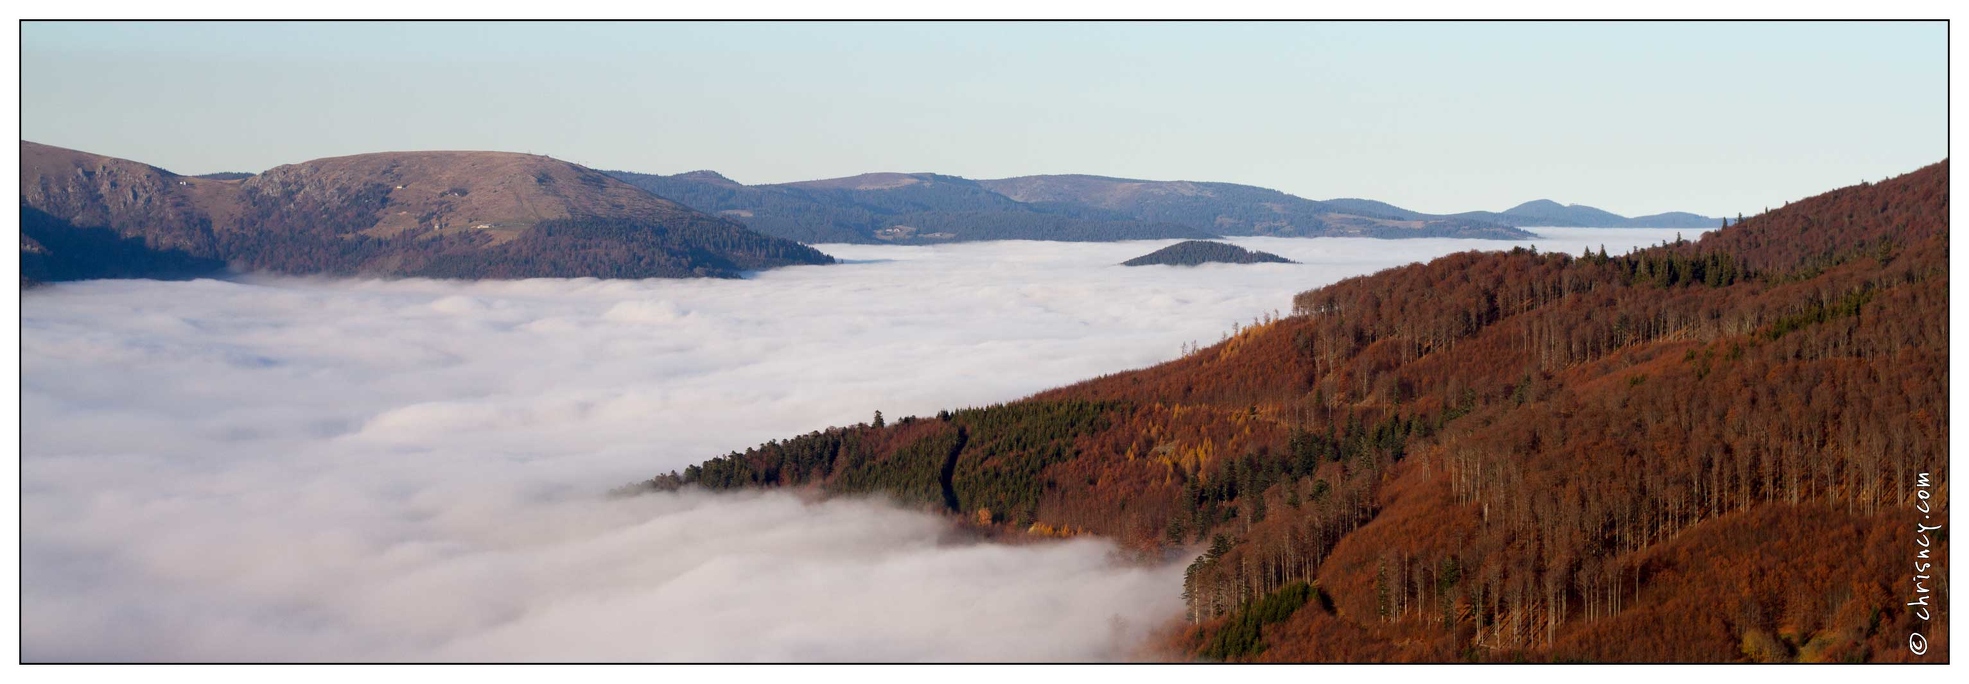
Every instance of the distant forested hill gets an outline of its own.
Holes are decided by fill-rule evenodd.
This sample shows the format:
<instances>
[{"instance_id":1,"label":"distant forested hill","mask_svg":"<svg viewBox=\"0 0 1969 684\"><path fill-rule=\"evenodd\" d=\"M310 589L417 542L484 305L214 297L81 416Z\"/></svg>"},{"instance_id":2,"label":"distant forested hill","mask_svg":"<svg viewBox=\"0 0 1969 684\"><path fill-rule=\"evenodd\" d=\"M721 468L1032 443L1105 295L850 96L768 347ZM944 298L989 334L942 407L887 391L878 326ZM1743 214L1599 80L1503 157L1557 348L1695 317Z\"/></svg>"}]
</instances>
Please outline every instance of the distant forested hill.
<instances>
[{"instance_id":1,"label":"distant forested hill","mask_svg":"<svg viewBox=\"0 0 1969 684\"><path fill-rule=\"evenodd\" d=\"M1288 259L1266 252L1250 250L1226 243L1210 241L1185 241L1124 262L1123 266L1168 265L1193 266L1208 263L1248 264L1255 263L1295 263Z\"/></svg>"},{"instance_id":2,"label":"distant forested hill","mask_svg":"<svg viewBox=\"0 0 1969 684\"><path fill-rule=\"evenodd\" d=\"M1339 236L1383 238L1444 237L1517 240L1532 236L1513 226L1652 227L1716 227L1720 221L1676 213L1630 219L1587 207L1534 201L1505 212L1470 212L1454 215L1428 215L1369 200L1312 201L1268 188L1224 183L1137 180L1081 175L1032 176L978 181L931 173L873 173L843 178L772 185L745 186L710 170L665 176L611 170L611 176L699 210L737 220L758 231L811 244L831 242L906 243L1009 239L1096 241L1262 235L1314 237Z\"/></svg>"},{"instance_id":3,"label":"distant forested hill","mask_svg":"<svg viewBox=\"0 0 1969 684\"><path fill-rule=\"evenodd\" d=\"M1328 205L1343 210L1366 214L1398 217L1413 220L1449 218L1460 218L1520 227L1552 226L1606 228L1679 228L1702 229L1718 227L1722 220L1684 212L1669 212L1630 218L1585 205L1565 205L1549 200L1534 200L1500 212L1476 211L1445 215L1435 215L1412 211L1379 201L1349 198L1324 201Z\"/></svg>"},{"instance_id":4,"label":"distant forested hill","mask_svg":"<svg viewBox=\"0 0 1969 684\"><path fill-rule=\"evenodd\" d=\"M1218 236L1265 235L1295 237L1345 236L1382 238L1451 237L1494 239L1525 239L1532 235L1502 224L1458 217L1396 216L1370 212L1351 211L1266 188L1225 183L1138 180L1082 175L1042 175L982 181L983 186L1020 201L1058 203L1101 208L1149 220L1166 221L1209 231Z\"/></svg>"},{"instance_id":5,"label":"distant forested hill","mask_svg":"<svg viewBox=\"0 0 1969 684\"><path fill-rule=\"evenodd\" d=\"M262 173L183 176L141 163L21 141L22 275L37 281L110 277L182 277L231 270L300 274L476 278L733 276L742 271L785 265L831 263L833 259L797 242L756 233L737 223L700 213L578 165L539 156L496 152L412 152L357 155L280 166Z\"/></svg>"},{"instance_id":6,"label":"distant forested hill","mask_svg":"<svg viewBox=\"0 0 1969 684\"><path fill-rule=\"evenodd\" d=\"M919 243L1014 239L1068 241L1100 241L1212 237L1208 232L1175 224L1144 221L1121 213L1074 205L1016 202L966 179L932 174L872 174L850 178L779 185L744 186L708 170L667 176L616 171L610 173L625 182L692 207L741 222L761 232L807 243Z\"/></svg>"},{"instance_id":7,"label":"distant forested hill","mask_svg":"<svg viewBox=\"0 0 1969 684\"><path fill-rule=\"evenodd\" d=\"M1079 383L1010 403L796 435L651 479L650 488L798 487L833 493L879 492L948 515L985 534L1032 536L1102 535L1134 549L1197 553L1181 587L1189 625L1166 646L1195 659L1245 661L1400 661L1829 662L1914 660L1908 634L1924 634L1930 663L1948 660L1947 586L1938 575L1916 588L1916 553L1929 552L1937 569L1949 555L1947 531L1916 526L1948 509L1948 166L1946 161L1887 181L1831 191L1702 236L1629 253L1464 252L1300 293L1289 318L1261 321L1176 361ZM1933 595L1925 620L1907 602Z\"/></svg>"}]
</instances>

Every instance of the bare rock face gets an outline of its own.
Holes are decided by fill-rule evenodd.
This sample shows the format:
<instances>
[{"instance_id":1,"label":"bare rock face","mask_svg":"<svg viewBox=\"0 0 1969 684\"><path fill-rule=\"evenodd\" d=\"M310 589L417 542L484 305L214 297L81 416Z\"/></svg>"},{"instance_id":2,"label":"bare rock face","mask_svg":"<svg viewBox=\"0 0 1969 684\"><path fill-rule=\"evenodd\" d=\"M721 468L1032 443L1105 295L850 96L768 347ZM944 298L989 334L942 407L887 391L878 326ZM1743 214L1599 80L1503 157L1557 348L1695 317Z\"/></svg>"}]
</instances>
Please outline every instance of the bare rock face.
<instances>
[{"instance_id":1,"label":"bare rock face","mask_svg":"<svg viewBox=\"0 0 1969 684\"><path fill-rule=\"evenodd\" d=\"M122 234L142 236L155 247L208 254L212 249L209 214L199 206L200 191L216 181L183 178L162 169L135 162L90 154L22 141L21 146L21 202L79 226L107 226Z\"/></svg>"}]
</instances>

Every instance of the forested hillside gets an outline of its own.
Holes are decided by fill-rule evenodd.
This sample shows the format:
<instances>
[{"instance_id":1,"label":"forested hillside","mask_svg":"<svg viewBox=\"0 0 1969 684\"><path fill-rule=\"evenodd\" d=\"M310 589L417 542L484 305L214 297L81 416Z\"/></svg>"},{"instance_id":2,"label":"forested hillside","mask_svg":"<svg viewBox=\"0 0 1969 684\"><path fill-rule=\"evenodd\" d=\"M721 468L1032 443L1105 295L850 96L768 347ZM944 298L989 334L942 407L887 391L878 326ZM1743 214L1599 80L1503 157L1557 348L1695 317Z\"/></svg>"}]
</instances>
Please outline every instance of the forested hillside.
<instances>
[{"instance_id":1,"label":"forested hillside","mask_svg":"<svg viewBox=\"0 0 1969 684\"><path fill-rule=\"evenodd\" d=\"M1210 263L1247 264L1256 263L1295 263L1288 259L1267 252L1250 250L1231 244L1212 241L1184 241L1123 262L1123 266L1169 265L1192 266Z\"/></svg>"},{"instance_id":2,"label":"forested hillside","mask_svg":"<svg viewBox=\"0 0 1969 684\"><path fill-rule=\"evenodd\" d=\"M355 155L280 166L260 174L181 175L135 162L22 141L21 199L23 276L35 280L121 277L184 278L230 270L299 274L449 277L453 278L737 276L741 271L785 265L831 263L829 257L801 244L752 232L739 224L700 213L577 165L540 156L497 152L420 152Z\"/></svg>"},{"instance_id":3,"label":"forested hillside","mask_svg":"<svg viewBox=\"0 0 1969 684\"><path fill-rule=\"evenodd\" d=\"M1174 362L1079 383L1008 404L822 431L718 458L650 481L654 488L800 486L840 493L883 491L1001 535L1104 535L1132 548L1197 554L1182 587L1190 621L1164 645L1193 659L1313 661L1947 661L1947 529L1920 530L1923 506L1944 521L1948 505L1948 169L1946 161L1900 177L1813 196L1702 237L1628 253L1469 252L1353 279L1298 295L1289 318L1258 321ZM1929 652L1917 658L1906 645L1919 630ZM1932 609L1926 622L1907 603L1927 596ZM1933 562L1934 573L1917 579L1916 562Z\"/></svg>"}]
</instances>

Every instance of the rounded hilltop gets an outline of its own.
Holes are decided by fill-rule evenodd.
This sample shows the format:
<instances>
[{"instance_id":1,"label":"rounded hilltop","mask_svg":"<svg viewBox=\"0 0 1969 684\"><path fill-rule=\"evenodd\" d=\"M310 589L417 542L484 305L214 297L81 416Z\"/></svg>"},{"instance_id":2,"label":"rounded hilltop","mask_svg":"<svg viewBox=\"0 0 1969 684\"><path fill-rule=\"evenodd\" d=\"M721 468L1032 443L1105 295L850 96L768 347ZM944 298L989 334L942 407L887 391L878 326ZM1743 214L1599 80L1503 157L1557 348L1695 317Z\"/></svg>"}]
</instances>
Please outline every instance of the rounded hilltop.
<instances>
[{"instance_id":1,"label":"rounded hilltop","mask_svg":"<svg viewBox=\"0 0 1969 684\"><path fill-rule=\"evenodd\" d=\"M1189 240L1172 245L1121 263L1125 266L1163 265L1194 266L1209 263L1253 264L1258 263L1298 263L1274 254L1247 249L1227 243L1201 240Z\"/></svg>"}]
</instances>

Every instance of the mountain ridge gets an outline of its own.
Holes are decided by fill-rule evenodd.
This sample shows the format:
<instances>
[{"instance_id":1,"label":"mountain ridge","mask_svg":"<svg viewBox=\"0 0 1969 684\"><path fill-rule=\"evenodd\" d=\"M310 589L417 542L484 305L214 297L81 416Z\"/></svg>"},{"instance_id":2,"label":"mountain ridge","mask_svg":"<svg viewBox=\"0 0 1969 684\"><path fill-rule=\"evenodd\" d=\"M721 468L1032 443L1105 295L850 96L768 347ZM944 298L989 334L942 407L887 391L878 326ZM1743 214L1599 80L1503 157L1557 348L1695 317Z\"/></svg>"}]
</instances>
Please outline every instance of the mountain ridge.
<instances>
[{"instance_id":1,"label":"mountain ridge","mask_svg":"<svg viewBox=\"0 0 1969 684\"><path fill-rule=\"evenodd\" d=\"M660 196L741 222L761 232L806 243L928 244L970 240L1029 239L1063 241L1101 241L1131 239L1183 239L1212 237L1204 231L1169 223L1143 221L1124 214L1088 207L1016 202L963 178L926 173L909 174L881 173L794 183L749 186L732 183L722 175L702 171L666 176L611 170L612 176Z\"/></svg>"},{"instance_id":2,"label":"mountain ridge","mask_svg":"<svg viewBox=\"0 0 1969 684\"><path fill-rule=\"evenodd\" d=\"M1529 239L1519 226L1710 228L1720 221L1679 211L1631 218L1589 207L1538 200L1501 212L1480 211L1443 215L1415 212L1383 202L1348 198L1317 201L1258 186L1196 181L1157 181L1083 174L1058 174L975 180L935 173L874 172L836 178L758 185L741 185L714 171L702 170L667 176L623 171L606 172L624 181L692 207L737 220L763 232L803 242L915 243L994 239L1077 240L1204 239L1232 236L1458 237L1488 239ZM1098 227L1062 227L1072 221L1098 221Z\"/></svg>"},{"instance_id":3,"label":"mountain ridge","mask_svg":"<svg viewBox=\"0 0 1969 684\"><path fill-rule=\"evenodd\" d=\"M149 258L109 244L135 239L151 252L222 264L228 269L296 274L486 278L735 276L742 271L798 263L829 263L832 259L803 245L754 233L734 222L700 213L576 164L525 153L453 151L389 152L332 157L285 165L237 178L182 176L152 165L22 140L22 220L45 251L35 253L29 278L57 280L120 273ZM121 264L97 263L110 258L139 260Z\"/></svg>"},{"instance_id":4,"label":"mountain ridge","mask_svg":"<svg viewBox=\"0 0 1969 684\"><path fill-rule=\"evenodd\" d=\"M1413 237L1459 237L1489 239L1526 239L1532 235L1508 226L1456 217L1407 218L1340 211L1327 204L1267 188L1229 183L1188 181L1154 181L1081 174L1062 174L1013 177L977 181L983 186L1015 200L1085 205L1120 212L1146 220L1171 222L1224 236L1344 237L1402 238Z\"/></svg>"},{"instance_id":5,"label":"mountain ridge","mask_svg":"<svg viewBox=\"0 0 1969 684\"><path fill-rule=\"evenodd\" d=\"M1659 228L1707 229L1719 226L1722 220L1685 212L1667 212L1631 217L1624 216L1598 208L1580 204L1564 204L1548 199L1531 200L1499 212L1473 211L1450 214L1430 214L1409 210L1384 202L1354 198L1325 200L1331 205L1409 219L1437 217L1461 217L1498 223L1518 227Z\"/></svg>"}]
</instances>

